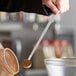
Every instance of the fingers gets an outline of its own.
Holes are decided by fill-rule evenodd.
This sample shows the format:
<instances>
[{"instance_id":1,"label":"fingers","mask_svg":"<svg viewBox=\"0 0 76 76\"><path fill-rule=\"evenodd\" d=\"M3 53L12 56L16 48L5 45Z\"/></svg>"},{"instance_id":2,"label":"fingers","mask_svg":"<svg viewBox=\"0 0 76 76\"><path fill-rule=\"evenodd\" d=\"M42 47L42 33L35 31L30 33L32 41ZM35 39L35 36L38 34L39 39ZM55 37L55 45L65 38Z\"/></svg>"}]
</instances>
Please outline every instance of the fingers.
<instances>
[{"instance_id":1,"label":"fingers","mask_svg":"<svg viewBox=\"0 0 76 76\"><path fill-rule=\"evenodd\" d=\"M43 2L46 6L52 10L54 14L64 13L65 12L69 10L69 0L43 0Z\"/></svg>"},{"instance_id":2,"label":"fingers","mask_svg":"<svg viewBox=\"0 0 76 76\"><path fill-rule=\"evenodd\" d=\"M58 14L60 12L58 8L56 7L54 3L50 1L48 4L48 7L56 14Z\"/></svg>"},{"instance_id":3,"label":"fingers","mask_svg":"<svg viewBox=\"0 0 76 76\"><path fill-rule=\"evenodd\" d=\"M54 14L58 14L60 11L59 10L51 0L45 0L45 3L44 4L53 11Z\"/></svg>"},{"instance_id":4,"label":"fingers","mask_svg":"<svg viewBox=\"0 0 76 76\"><path fill-rule=\"evenodd\" d=\"M4 48L0 42L0 50L3 49L4 49Z\"/></svg>"},{"instance_id":5,"label":"fingers","mask_svg":"<svg viewBox=\"0 0 76 76\"><path fill-rule=\"evenodd\" d=\"M62 13L63 13L69 10L69 0L56 0L57 7L59 8L61 14Z\"/></svg>"},{"instance_id":6,"label":"fingers","mask_svg":"<svg viewBox=\"0 0 76 76\"><path fill-rule=\"evenodd\" d=\"M61 5L60 7L60 1L59 0L55 0L54 2L58 9L60 10Z\"/></svg>"}]
</instances>

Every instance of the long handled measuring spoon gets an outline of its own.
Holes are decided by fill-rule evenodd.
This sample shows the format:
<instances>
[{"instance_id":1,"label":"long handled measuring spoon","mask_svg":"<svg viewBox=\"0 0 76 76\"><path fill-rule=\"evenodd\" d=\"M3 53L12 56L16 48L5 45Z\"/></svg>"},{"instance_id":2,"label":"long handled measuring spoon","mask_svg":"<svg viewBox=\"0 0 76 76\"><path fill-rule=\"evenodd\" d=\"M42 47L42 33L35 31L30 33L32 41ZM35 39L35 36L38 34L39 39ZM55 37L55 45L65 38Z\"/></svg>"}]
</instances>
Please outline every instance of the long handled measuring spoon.
<instances>
[{"instance_id":1,"label":"long handled measuring spoon","mask_svg":"<svg viewBox=\"0 0 76 76\"><path fill-rule=\"evenodd\" d=\"M32 51L29 56L28 59L24 59L22 62L23 69L24 68L30 68L32 64L30 60L31 60L32 57L40 43L46 33L50 26L52 22L54 22L55 15L51 15L51 20L49 20L47 24L40 37Z\"/></svg>"}]
</instances>

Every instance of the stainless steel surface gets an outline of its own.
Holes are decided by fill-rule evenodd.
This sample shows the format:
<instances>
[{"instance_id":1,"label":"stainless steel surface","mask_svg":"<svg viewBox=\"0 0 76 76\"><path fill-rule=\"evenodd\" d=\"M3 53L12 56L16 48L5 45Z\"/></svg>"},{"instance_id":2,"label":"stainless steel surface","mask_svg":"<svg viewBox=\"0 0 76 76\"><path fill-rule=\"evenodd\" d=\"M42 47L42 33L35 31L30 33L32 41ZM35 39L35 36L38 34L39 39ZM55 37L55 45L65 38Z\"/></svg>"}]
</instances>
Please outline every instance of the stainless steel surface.
<instances>
[{"instance_id":1,"label":"stainless steel surface","mask_svg":"<svg viewBox=\"0 0 76 76\"><path fill-rule=\"evenodd\" d=\"M36 69L34 69L30 70L32 69L25 71L25 76L47 76L47 71L46 70Z\"/></svg>"},{"instance_id":2,"label":"stainless steel surface","mask_svg":"<svg viewBox=\"0 0 76 76\"><path fill-rule=\"evenodd\" d=\"M76 76L76 58L65 58L63 59L45 59L45 64L48 74L48 76Z\"/></svg>"}]
</instances>

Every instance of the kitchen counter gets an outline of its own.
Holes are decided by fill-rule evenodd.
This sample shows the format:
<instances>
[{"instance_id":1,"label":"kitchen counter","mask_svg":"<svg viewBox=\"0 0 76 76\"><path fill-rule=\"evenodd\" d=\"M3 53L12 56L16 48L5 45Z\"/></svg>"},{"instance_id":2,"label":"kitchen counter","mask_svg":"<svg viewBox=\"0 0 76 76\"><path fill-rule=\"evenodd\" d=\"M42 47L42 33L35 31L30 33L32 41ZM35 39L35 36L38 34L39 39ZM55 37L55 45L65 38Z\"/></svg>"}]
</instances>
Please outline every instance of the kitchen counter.
<instances>
[{"instance_id":1,"label":"kitchen counter","mask_svg":"<svg viewBox=\"0 0 76 76\"><path fill-rule=\"evenodd\" d=\"M35 70L29 70L25 71L25 76L48 76L47 73L47 71L45 70L41 70L35 69L37 70L33 69Z\"/></svg>"}]
</instances>

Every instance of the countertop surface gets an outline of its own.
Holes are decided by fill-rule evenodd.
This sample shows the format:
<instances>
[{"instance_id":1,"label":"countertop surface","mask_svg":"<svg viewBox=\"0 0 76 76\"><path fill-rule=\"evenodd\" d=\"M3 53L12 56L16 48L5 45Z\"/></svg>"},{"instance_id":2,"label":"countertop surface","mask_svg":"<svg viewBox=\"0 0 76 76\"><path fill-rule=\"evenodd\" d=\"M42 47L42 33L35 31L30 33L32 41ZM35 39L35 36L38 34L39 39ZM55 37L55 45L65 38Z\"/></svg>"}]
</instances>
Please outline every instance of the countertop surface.
<instances>
[{"instance_id":1,"label":"countertop surface","mask_svg":"<svg viewBox=\"0 0 76 76\"><path fill-rule=\"evenodd\" d=\"M47 71L45 70L29 70L25 72L25 75L28 76L48 76L47 73Z\"/></svg>"}]
</instances>

